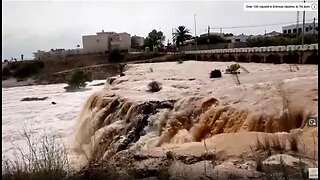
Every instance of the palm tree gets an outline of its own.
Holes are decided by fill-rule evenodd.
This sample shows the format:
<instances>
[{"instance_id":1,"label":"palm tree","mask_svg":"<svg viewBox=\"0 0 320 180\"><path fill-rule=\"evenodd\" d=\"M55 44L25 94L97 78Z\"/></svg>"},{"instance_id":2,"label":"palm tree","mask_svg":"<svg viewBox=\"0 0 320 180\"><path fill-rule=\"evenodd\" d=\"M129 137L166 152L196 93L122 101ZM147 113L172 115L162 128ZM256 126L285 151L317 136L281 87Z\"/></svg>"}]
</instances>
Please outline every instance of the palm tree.
<instances>
[{"instance_id":1,"label":"palm tree","mask_svg":"<svg viewBox=\"0 0 320 180\"><path fill-rule=\"evenodd\" d=\"M192 38L192 35L190 35L190 30L188 29L184 26L179 26L176 30L175 28L175 32L173 36L173 39L177 46L183 45L184 43L184 41L189 40Z\"/></svg>"}]
</instances>

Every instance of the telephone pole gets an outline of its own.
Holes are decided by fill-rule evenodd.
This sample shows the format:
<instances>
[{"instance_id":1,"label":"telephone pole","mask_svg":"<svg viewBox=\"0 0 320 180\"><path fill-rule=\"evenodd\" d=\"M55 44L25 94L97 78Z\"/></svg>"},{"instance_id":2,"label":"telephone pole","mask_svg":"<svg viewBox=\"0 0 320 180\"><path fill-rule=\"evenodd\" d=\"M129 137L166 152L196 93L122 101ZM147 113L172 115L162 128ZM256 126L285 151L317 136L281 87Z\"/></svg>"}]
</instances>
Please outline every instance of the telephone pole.
<instances>
[{"instance_id":1,"label":"telephone pole","mask_svg":"<svg viewBox=\"0 0 320 180\"><path fill-rule=\"evenodd\" d=\"M208 45L208 49L210 49L210 38L209 40L210 32L210 26L208 24L208 35L207 39Z\"/></svg>"},{"instance_id":2,"label":"telephone pole","mask_svg":"<svg viewBox=\"0 0 320 180\"><path fill-rule=\"evenodd\" d=\"M195 42L196 52L197 50L198 52L197 41L196 28L196 14L194 14L194 18L195 32ZM197 60L197 52L196 53L196 62Z\"/></svg>"},{"instance_id":3,"label":"telephone pole","mask_svg":"<svg viewBox=\"0 0 320 180\"><path fill-rule=\"evenodd\" d=\"M297 39L299 35L299 11L297 11L297 20L296 24L297 34Z\"/></svg>"},{"instance_id":4,"label":"telephone pole","mask_svg":"<svg viewBox=\"0 0 320 180\"><path fill-rule=\"evenodd\" d=\"M303 12L303 20L302 35L302 45L301 52L300 63L302 64L303 53L303 49L302 51L304 44L304 39L305 25L305 9ZM305 0L304 0L304 4L305 2Z\"/></svg>"},{"instance_id":5,"label":"telephone pole","mask_svg":"<svg viewBox=\"0 0 320 180\"><path fill-rule=\"evenodd\" d=\"M302 47L304 44L304 39L305 25L305 9L303 12L303 22L302 35ZM305 0L304 0L304 4L305 2Z\"/></svg>"},{"instance_id":6,"label":"telephone pole","mask_svg":"<svg viewBox=\"0 0 320 180\"><path fill-rule=\"evenodd\" d=\"M313 23L313 35L315 35L315 22L316 18L314 18Z\"/></svg>"}]
</instances>

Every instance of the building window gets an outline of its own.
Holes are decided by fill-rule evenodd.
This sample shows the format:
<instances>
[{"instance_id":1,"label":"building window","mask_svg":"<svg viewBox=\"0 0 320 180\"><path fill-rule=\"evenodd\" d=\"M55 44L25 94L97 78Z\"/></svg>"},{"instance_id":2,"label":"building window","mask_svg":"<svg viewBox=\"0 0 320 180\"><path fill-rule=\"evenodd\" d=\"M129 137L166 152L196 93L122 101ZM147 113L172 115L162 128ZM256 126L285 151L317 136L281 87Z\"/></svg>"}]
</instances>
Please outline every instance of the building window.
<instances>
[{"instance_id":1,"label":"building window","mask_svg":"<svg viewBox=\"0 0 320 180\"><path fill-rule=\"evenodd\" d=\"M314 28L310 26L309 29L310 31Z\"/></svg>"},{"instance_id":2,"label":"building window","mask_svg":"<svg viewBox=\"0 0 320 180\"><path fill-rule=\"evenodd\" d=\"M316 31L318 31L318 27L315 27Z\"/></svg>"},{"instance_id":3,"label":"building window","mask_svg":"<svg viewBox=\"0 0 320 180\"><path fill-rule=\"evenodd\" d=\"M291 33L291 29L289 29L288 32L289 35Z\"/></svg>"},{"instance_id":4,"label":"building window","mask_svg":"<svg viewBox=\"0 0 320 180\"><path fill-rule=\"evenodd\" d=\"M308 26L307 28L306 26L305 31L308 32L309 30Z\"/></svg>"},{"instance_id":5,"label":"building window","mask_svg":"<svg viewBox=\"0 0 320 180\"><path fill-rule=\"evenodd\" d=\"M287 34L287 30L283 30L283 33L286 34Z\"/></svg>"},{"instance_id":6,"label":"building window","mask_svg":"<svg viewBox=\"0 0 320 180\"><path fill-rule=\"evenodd\" d=\"M302 28L298 28L298 32L301 33L302 32Z\"/></svg>"},{"instance_id":7,"label":"building window","mask_svg":"<svg viewBox=\"0 0 320 180\"><path fill-rule=\"evenodd\" d=\"M235 39L235 42L240 42L240 39Z\"/></svg>"},{"instance_id":8,"label":"building window","mask_svg":"<svg viewBox=\"0 0 320 180\"><path fill-rule=\"evenodd\" d=\"M293 29L293 33L297 33L297 29L295 29L297 28Z\"/></svg>"}]
</instances>

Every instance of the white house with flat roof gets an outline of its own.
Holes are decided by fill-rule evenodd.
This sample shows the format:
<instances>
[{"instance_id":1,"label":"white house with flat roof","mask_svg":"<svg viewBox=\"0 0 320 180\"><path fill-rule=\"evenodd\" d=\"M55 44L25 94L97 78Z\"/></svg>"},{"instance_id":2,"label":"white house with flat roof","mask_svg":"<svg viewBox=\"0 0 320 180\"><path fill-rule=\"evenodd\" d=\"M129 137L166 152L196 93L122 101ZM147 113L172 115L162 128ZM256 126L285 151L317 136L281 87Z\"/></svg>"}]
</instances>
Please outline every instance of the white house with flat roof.
<instances>
[{"instance_id":1,"label":"white house with flat roof","mask_svg":"<svg viewBox=\"0 0 320 180\"><path fill-rule=\"evenodd\" d=\"M83 52L86 53L105 53L109 52L113 49L118 49L122 51L129 51L131 44L131 39L130 34L129 34L125 32L121 33L111 32L104 32L102 29L102 32L95 33L97 34L95 35L88 35L82 36L83 48Z\"/></svg>"},{"instance_id":2,"label":"white house with flat roof","mask_svg":"<svg viewBox=\"0 0 320 180\"><path fill-rule=\"evenodd\" d=\"M139 46L143 46L144 44L144 37L142 37L134 35L134 36L131 37L134 41L138 43Z\"/></svg>"},{"instance_id":3,"label":"white house with flat roof","mask_svg":"<svg viewBox=\"0 0 320 180\"><path fill-rule=\"evenodd\" d=\"M283 26L282 29L282 33L285 34L296 34L298 30L299 34L300 33L302 32L303 24L301 23L302 24L298 24L298 29L297 31L297 26L296 24L287 26ZM305 29L304 33L307 34L318 34L318 23L305 23Z\"/></svg>"}]
</instances>

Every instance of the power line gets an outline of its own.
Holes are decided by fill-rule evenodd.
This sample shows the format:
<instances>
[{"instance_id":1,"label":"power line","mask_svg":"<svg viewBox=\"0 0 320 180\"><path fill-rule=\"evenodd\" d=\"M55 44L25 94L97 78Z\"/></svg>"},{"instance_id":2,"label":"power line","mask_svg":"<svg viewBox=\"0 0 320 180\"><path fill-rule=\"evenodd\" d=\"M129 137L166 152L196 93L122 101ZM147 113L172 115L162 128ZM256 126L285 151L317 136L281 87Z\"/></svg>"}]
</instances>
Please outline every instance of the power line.
<instances>
[{"instance_id":1,"label":"power line","mask_svg":"<svg viewBox=\"0 0 320 180\"><path fill-rule=\"evenodd\" d=\"M236 29L245 28L260 27L274 26L281 25L294 24L297 22L283 22L281 23L268 24L254 25L248 25L240 26L224 27L209 27L212 29ZM308 21L312 21L315 19L307 19L309 20L305 20ZM206 29L202 31L207 31L207 29ZM318 20L317 18L316 20Z\"/></svg>"}]
</instances>

